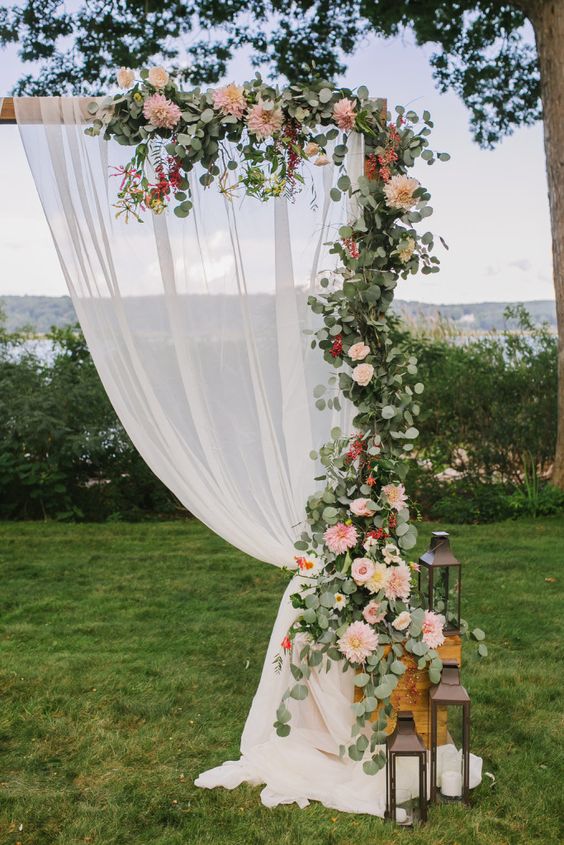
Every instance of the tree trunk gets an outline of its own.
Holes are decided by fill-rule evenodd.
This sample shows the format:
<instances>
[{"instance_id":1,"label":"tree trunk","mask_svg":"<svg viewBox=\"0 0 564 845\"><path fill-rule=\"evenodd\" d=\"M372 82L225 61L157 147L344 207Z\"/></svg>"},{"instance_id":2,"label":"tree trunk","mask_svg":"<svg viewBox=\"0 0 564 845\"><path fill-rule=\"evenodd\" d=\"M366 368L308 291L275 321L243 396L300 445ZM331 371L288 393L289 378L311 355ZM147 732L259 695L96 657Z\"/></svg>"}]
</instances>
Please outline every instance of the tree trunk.
<instances>
[{"instance_id":1,"label":"tree trunk","mask_svg":"<svg viewBox=\"0 0 564 845\"><path fill-rule=\"evenodd\" d=\"M534 0L527 4L530 19L534 29L539 59L543 108L544 132L552 237L554 282L555 290L558 333L558 407L557 440L552 482L556 486L564 490L564 4L563 0Z\"/></svg>"}]
</instances>

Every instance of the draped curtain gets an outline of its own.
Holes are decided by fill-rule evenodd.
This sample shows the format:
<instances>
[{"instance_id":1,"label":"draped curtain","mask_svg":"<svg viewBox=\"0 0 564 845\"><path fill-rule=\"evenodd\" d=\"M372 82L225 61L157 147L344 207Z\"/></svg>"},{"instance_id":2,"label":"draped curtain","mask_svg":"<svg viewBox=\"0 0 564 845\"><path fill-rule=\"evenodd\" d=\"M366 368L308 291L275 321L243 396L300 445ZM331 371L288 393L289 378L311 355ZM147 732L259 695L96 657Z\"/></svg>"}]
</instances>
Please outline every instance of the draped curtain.
<instances>
[{"instance_id":1,"label":"draped curtain","mask_svg":"<svg viewBox=\"0 0 564 845\"><path fill-rule=\"evenodd\" d=\"M84 103L72 98L16 99L16 112L24 146L80 322L105 388L132 441L151 468L190 511L233 545L260 559L281 566L291 565L307 496L314 492L316 469L308 453L328 439L332 425L346 425L347 410L319 412L312 400L312 388L328 374L318 350L311 350L309 337L313 316L306 303L322 272L336 265L326 246L344 220L346 209L328 199L334 167L310 168L308 183L291 204L284 198L265 203L237 195L230 201L216 186L201 188L197 169L192 173L193 213L182 221L171 213L145 216L142 223L116 218L113 206L120 181L118 168L126 163L132 149L84 135Z\"/></svg>"},{"instance_id":2,"label":"draped curtain","mask_svg":"<svg viewBox=\"0 0 564 845\"><path fill-rule=\"evenodd\" d=\"M340 410L316 408L312 393L316 384L327 381L328 367L310 341L315 319L306 299L337 265L327 246L354 210L329 198L335 176L333 165L307 168L306 183L291 202L282 197L266 203L237 194L228 198L215 184L204 190L196 168L191 179L194 207L188 219L146 213L142 223L117 218L114 206L120 182L119 170L127 161L132 149L84 135L85 102L74 98L15 99L21 137L76 311L102 382L123 425L147 464L193 514L233 545L256 558L278 566L293 566L294 543L303 528L306 498L314 491L319 470L308 454L328 439L333 425L350 432L352 409L344 400ZM384 813L384 774L369 779L355 763L339 759L339 744L346 744L350 733L353 680L349 673L333 672L324 677L312 676L309 699L301 705L290 739L273 737L272 724L281 695L288 684L288 665L276 676L271 662L295 614L288 597L299 585L295 577L282 599L260 682L243 735L241 760L204 774L197 782L200 786L234 786L243 780L266 784L262 800L268 804L316 798L337 809ZM350 177L363 171L361 140L355 138L346 166Z\"/></svg>"}]
</instances>

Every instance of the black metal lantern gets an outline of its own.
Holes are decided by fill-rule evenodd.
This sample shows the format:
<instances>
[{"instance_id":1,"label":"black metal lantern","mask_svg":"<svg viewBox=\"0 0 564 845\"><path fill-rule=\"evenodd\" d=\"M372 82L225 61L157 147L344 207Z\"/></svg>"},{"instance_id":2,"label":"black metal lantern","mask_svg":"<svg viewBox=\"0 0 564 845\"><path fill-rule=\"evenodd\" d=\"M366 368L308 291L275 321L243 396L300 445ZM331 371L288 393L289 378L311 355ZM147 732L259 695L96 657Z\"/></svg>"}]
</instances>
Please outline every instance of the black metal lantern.
<instances>
[{"instance_id":1,"label":"black metal lantern","mask_svg":"<svg viewBox=\"0 0 564 845\"><path fill-rule=\"evenodd\" d=\"M461 564L454 556L451 550L448 532L440 531L434 531L432 536L429 550L418 559L420 568L418 582L419 589L425 598L428 609L444 615L446 620L445 629L446 635L460 633L461 605Z\"/></svg>"},{"instance_id":2,"label":"black metal lantern","mask_svg":"<svg viewBox=\"0 0 564 845\"><path fill-rule=\"evenodd\" d=\"M470 726L470 698L466 690L460 683L460 671L456 661L449 660L443 662L443 669L440 683L431 688L429 696L430 712L430 791L431 801L462 801L469 804ZM456 755L456 763L449 769L445 759L439 779L437 761L438 746L451 742L461 750L461 762Z\"/></svg>"},{"instance_id":3,"label":"black metal lantern","mask_svg":"<svg viewBox=\"0 0 564 845\"><path fill-rule=\"evenodd\" d=\"M418 821L423 822L427 821L427 782L426 749L421 737L417 734L412 712L404 711L397 713L397 721L395 729L387 739L386 748L386 818L405 826L412 826ZM417 788L417 795L413 795Z\"/></svg>"}]
</instances>

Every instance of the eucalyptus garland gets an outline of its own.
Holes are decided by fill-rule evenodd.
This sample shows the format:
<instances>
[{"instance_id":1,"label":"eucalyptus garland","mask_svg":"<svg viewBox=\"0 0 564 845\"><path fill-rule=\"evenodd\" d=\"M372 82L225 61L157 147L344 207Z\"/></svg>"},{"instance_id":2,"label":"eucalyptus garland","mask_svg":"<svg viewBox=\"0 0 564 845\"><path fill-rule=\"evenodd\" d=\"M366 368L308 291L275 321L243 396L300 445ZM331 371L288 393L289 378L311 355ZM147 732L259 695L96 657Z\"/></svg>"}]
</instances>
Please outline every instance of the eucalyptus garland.
<instances>
[{"instance_id":1,"label":"eucalyptus garland","mask_svg":"<svg viewBox=\"0 0 564 845\"><path fill-rule=\"evenodd\" d=\"M115 170L120 179L115 213L140 220L147 210L160 214L171 204L177 217L187 217L192 209L190 174L198 164L202 171L199 180L233 198L239 191L265 201L274 196L291 196L303 186L306 162L322 168L332 161L339 174L330 196L337 203L346 196L356 211L330 246L338 269L320 279L320 292L307 300L313 312L320 317L320 328L312 333L311 346L319 348L332 372L314 391L316 407L340 409L340 397L345 396L356 408L353 433L332 429L331 440L310 456L323 467L317 490L306 502L307 526L295 544L302 587L291 597L298 616L284 640L276 663L280 668L287 652L294 681L278 708L275 728L282 738L291 732L290 699L303 700L308 694L307 680L312 670L327 671L335 664L355 670L359 700L352 705L355 717L350 746L341 749L373 775L386 763L382 749L393 691L406 670L404 656L413 657L434 684L440 680L442 664L437 650L444 641L445 616L427 609L412 580L417 565L406 560L417 534L404 484L414 451L423 385L417 378L417 360L396 341L389 310L398 280L417 273L428 274L439 271L432 233L416 227L432 214L428 190L408 173L419 158L430 165L449 156L430 150L431 116L396 107L393 119L364 87L353 90L319 79L281 89L266 84L259 75L242 86L228 85L218 89L181 91L162 67L134 73L124 68L117 79L126 91L91 105L92 121L86 132L135 148L131 162ZM363 134L366 172L353 184L345 169L351 133ZM475 628L474 639L483 640L483 632ZM486 656L486 646L480 641L480 654Z\"/></svg>"}]
</instances>

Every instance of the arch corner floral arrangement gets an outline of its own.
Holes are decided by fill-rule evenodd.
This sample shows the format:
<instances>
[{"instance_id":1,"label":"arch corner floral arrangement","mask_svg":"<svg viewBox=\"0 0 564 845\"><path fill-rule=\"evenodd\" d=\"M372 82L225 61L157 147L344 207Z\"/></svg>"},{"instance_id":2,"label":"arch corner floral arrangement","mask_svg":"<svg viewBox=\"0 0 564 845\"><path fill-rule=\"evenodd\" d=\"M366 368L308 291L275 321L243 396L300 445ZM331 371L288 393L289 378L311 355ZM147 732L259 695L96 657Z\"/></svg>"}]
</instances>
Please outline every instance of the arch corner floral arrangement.
<instances>
[{"instance_id":1,"label":"arch corner floral arrangement","mask_svg":"<svg viewBox=\"0 0 564 845\"><path fill-rule=\"evenodd\" d=\"M187 217L192 210L191 183L197 165L203 187L215 185L229 199L241 192L262 200L283 196L290 198L304 186L307 167L334 165L337 173L330 195L335 202L346 196L355 212L330 245L338 268L319 279L319 291L307 301L321 324L310 339L330 367L327 382L313 389L317 408L339 408L342 395L355 405L354 432L332 429L331 439L310 456L323 470L315 479L318 488L307 501L305 526L295 544L301 586L291 598L298 616L283 640L276 664L289 660L294 682L283 697L276 716L275 729L282 738L291 732L291 700L300 701L308 695L307 679L312 671L353 668L361 699L352 704L354 719L350 746L341 749L373 775L386 764L382 749L393 690L406 670L402 657L408 656L437 683L443 667L437 650L445 640L445 617L427 608L413 581L418 566L407 559L417 537L405 484L415 445L423 384L417 379L417 360L402 347L389 311L397 281L414 273L430 274L439 270L432 233L419 227L432 213L429 191L409 172L419 160L431 165L449 156L430 149L431 118L397 106L393 118L364 86L352 91L319 78L280 89L264 82L258 73L251 82L214 89L181 91L163 67L134 72L123 67L117 74L122 93L91 103L88 132L135 148L130 163L117 169L116 215L143 221L144 212L163 213L170 205L178 217ZM352 132L363 135L365 172L353 183L347 171L347 155ZM462 633L480 641L479 653L485 657L484 633L462 622Z\"/></svg>"}]
</instances>

